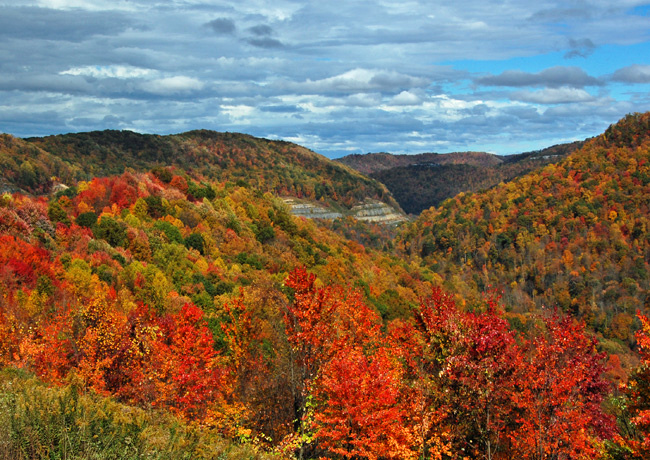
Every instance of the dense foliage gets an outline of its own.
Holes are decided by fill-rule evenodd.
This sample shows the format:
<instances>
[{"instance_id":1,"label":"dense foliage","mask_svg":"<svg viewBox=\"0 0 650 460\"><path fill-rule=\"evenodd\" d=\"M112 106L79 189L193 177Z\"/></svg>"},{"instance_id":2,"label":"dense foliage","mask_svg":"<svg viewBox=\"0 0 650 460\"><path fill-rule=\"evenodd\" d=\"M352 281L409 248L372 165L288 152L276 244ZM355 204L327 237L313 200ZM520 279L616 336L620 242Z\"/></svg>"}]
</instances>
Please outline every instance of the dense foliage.
<instances>
[{"instance_id":1,"label":"dense foliage","mask_svg":"<svg viewBox=\"0 0 650 460\"><path fill-rule=\"evenodd\" d=\"M449 289L471 296L491 285L505 290L505 299L519 313L538 311L542 306L556 307L586 321L602 338L602 343L611 352L633 345L635 311L650 307L650 132L647 127L650 114L629 116L564 160L481 194L461 194L425 212L403 236L401 246L404 251L443 276Z\"/></svg>"},{"instance_id":2,"label":"dense foliage","mask_svg":"<svg viewBox=\"0 0 650 460\"><path fill-rule=\"evenodd\" d=\"M647 189L648 115L631 116L563 162L482 195L463 195L427 212L394 242L390 230L375 232L372 227L343 220L325 225L292 216L282 200L247 183L215 182L207 175L175 166L76 181L46 197L7 192L0 197L0 383L0 454L8 458L125 458L472 459L643 459L650 453L650 393L648 385L650 322L640 311L638 333L631 335L636 309L642 310L648 282ZM566 305L560 291L564 279L592 281L601 276L608 289L589 297L575 285ZM626 375L617 354L626 345L638 344L640 364ZM527 279L551 283L542 291L527 292ZM631 287L636 283L628 301L614 293ZM487 284L507 287L503 299ZM542 296L559 309L538 307ZM396 245L407 257L390 255Z\"/></svg>"},{"instance_id":3,"label":"dense foliage","mask_svg":"<svg viewBox=\"0 0 650 460\"><path fill-rule=\"evenodd\" d=\"M173 165L212 182L230 182L283 196L305 197L329 205L349 208L365 199L377 199L399 208L384 186L340 164L329 161L324 157L297 145L281 141L272 141L234 133L220 133L203 130L168 136L144 135L128 131L107 131L71 134L22 140L8 135L0 135L0 167L5 182L4 187L11 191L20 189L33 193L49 192L56 181L70 185L79 180L90 180L96 177L122 174L128 167L131 171L144 172L156 167ZM160 168L161 180L167 174Z\"/></svg>"}]
</instances>

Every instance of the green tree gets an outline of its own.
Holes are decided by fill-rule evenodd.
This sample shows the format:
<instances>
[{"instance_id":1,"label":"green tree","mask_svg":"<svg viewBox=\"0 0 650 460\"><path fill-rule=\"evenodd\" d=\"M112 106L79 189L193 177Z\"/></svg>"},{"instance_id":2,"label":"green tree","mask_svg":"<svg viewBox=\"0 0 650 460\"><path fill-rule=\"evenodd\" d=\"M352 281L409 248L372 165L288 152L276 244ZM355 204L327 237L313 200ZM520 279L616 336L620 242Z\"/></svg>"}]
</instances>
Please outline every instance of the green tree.
<instances>
[{"instance_id":1,"label":"green tree","mask_svg":"<svg viewBox=\"0 0 650 460\"><path fill-rule=\"evenodd\" d=\"M127 241L126 230L126 225L123 223L118 221L111 217L103 216L93 228L93 234L98 239L103 239L109 243L113 247L125 245Z\"/></svg>"}]
</instances>

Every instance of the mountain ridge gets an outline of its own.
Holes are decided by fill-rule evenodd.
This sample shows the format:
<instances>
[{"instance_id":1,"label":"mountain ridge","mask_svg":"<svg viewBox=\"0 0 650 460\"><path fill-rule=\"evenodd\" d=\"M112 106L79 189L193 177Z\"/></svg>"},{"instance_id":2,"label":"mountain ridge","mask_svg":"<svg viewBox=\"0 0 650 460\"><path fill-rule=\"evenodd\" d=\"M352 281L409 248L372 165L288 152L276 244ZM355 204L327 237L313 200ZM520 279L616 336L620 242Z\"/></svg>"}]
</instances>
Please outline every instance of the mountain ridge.
<instances>
[{"instance_id":1,"label":"mountain ridge","mask_svg":"<svg viewBox=\"0 0 650 460\"><path fill-rule=\"evenodd\" d=\"M537 168L559 160L583 145L583 140L570 143L556 145L540 150L504 156L483 152L458 152L445 154L427 153L412 155L395 155L384 153L346 156L337 160L367 174L385 185L407 213L417 215L422 211L462 192L471 192L487 189L500 183L509 181Z\"/></svg>"},{"instance_id":2,"label":"mountain ridge","mask_svg":"<svg viewBox=\"0 0 650 460\"><path fill-rule=\"evenodd\" d=\"M2 176L7 190L18 189L37 194L49 192L57 181L68 185L79 180L88 180L94 177L120 174L129 169L140 172L162 167L176 167L200 180L235 182L279 195L310 199L335 208L349 209L367 199L381 201L401 212L399 206L385 187L378 182L306 148L286 141L275 141L237 133L223 133L207 130L196 130L178 134L166 135L141 134L128 131L107 130L21 139L6 134L0 135L0 164L3 168Z\"/></svg>"},{"instance_id":3,"label":"mountain ridge","mask_svg":"<svg viewBox=\"0 0 650 460\"><path fill-rule=\"evenodd\" d=\"M615 349L620 346L633 346L634 319L636 310L648 311L650 304L650 113L629 115L563 159L483 192L463 193L425 211L400 237L400 248L446 278L450 289L467 294L480 292L491 285L503 290L505 298L523 315L546 307L557 308L584 319L600 336L602 345Z\"/></svg>"},{"instance_id":4,"label":"mountain ridge","mask_svg":"<svg viewBox=\"0 0 650 460\"><path fill-rule=\"evenodd\" d=\"M335 160L349 166L358 171L368 175L392 168L417 164L468 164L478 166L493 166L501 163L503 161L496 155L486 152L466 151L468 152L455 152L443 154L430 152L415 154L393 154L384 152L361 154L353 154L342 157Z\"/></svg>"}]
</instances>

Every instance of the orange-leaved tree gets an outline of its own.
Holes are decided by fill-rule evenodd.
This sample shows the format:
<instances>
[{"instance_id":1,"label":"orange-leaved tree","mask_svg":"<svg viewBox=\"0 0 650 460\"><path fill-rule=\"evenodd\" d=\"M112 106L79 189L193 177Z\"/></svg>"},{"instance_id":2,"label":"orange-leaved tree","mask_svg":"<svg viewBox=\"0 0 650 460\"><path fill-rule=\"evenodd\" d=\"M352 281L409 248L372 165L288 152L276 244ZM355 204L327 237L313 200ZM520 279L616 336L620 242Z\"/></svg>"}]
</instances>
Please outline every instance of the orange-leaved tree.
<instances>
[{"instance_id":1,"label":"orange-leaved tree","mask_svg":"<svg viewBox=\"0 0 650 460\"><path fill-rule=\"evenodd\" d=\"M359 292L339 287L316 287L316 277L299 267L291 273L284 283L292 289L292 299L285 314L285 327L292 350L295 376L294 389L298 438L295 444L298 458L306 453L339 455L348 458L411 458L409 437L405 425L405 413L401 406L401 368L386 346L381 344L380 317L364 303Z\"/></svg>"},{"instance_id":2,"label":"orange-leaved tree","mask_svg":"<svg viewBox=\"0 0 650 460\"><path fill-rule=\"evenodd\" d=\"M213 337L203 318L203 312L193 304L185 304L180 312L163 317L158 321L159 335L153 345L149 369L145 376L153 380L155 389L152 402L154 406L168 407L173 411L189 419L202 420L206 415L208 406L223 399L223 391L225 387L225 370L221 363L222 359L213 346Z\"/></svg>"},{"instance_id":3,"label":"orange-leaved tree","mask_svg":"<svg viewBox=\"0 0 650 460\"><path fill-rule=\"evenodd\" d=\"M602 409L603 399L609 391L609 383L604 380L605 356L596 352L595 340L587 336L583 324L569 317L552 316L544 320L545 327L529 343L524 364L521 369L519 380L520 389L517 395L517 427L511 432L512 452L518 458L535 460L581 458L594 458L597 453L596 447L599 441L613 437L614 431L613 418Z\"/></svg>"},{"instance_id":4,"label":"orange-leaved tree","mask_svg":"<svg viewBox=\"0 0 650 460\"><path fill-rule=\"evenodd\" d=\"M388 349L383 347L371 354L366 353L360 346L351 346L343 348L323 366L321 374L317 379L314 386L314 397L316 401L315 423L317 428L316 437L323 449L344 458L359 458L376 459L380 458L403 459L417 458L417 453L412 450L410 434L406 427L407 412L401 401L401 370L399 364L390 355Z\"/></svg>"},{"instance_id":5,"label":"orange-leaved tree","mask_svg":"<svg viewBox=\"0 0 650 460\"><path fill-rule=\"evenodd\" d=\"M650 320L647 316L637 313L642 326L636 334L638 350L641 356L641 363L633 373L625 389L629 411L633 428L628 438L618 440L629 454L629 458L636 459L643 459L650 458Z\"/></svg>"}]
</instances>

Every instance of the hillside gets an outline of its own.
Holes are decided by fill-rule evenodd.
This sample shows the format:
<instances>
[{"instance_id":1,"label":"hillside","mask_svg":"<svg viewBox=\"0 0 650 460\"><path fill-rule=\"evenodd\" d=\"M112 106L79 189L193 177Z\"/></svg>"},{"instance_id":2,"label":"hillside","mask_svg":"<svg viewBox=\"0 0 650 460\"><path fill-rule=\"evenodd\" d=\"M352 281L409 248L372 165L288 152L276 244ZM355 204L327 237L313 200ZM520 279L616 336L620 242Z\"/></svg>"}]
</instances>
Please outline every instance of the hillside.
<instances>
[{"instance_id":1,"label":"hillside","mask_svg":"<svg viewBox=\"0 0 650 460\"><path fill-rule=\"evenodd\" d=\"M267 185L284 173L272 148L251 154L198 147L196 133L171 139L112 132L88 134L103 139L85 150L62 136L26 141L4 136L2 151L6 186L30 190L0 195L0 408L1 458L261 458L304 459L535 458L542 449L556 458L612 458L622 449L643 459L645 427L640 420L648 397L642 385L646 366L631 374L632 313L648 293L649 114L631 116L563 161L478 195L462 194L425 213L395 240L392 227L372 227L384 205L364 197L366 220L351 218L317 221L291 215L288 199L308 210L309 199L272 194ZM314 158L294 159L286 174L294 174L293 194L300 195L316 181L316 173L299 165L337 169ZM639 343L650 348L650 323L644 317ZM568 315L539 308L542 298L558 304ZM588 328L573 319L577 314L598 332L600 353ZM117 174L108 174L126 159L135 165ZM502 299L488 284L507 289ZM332 192L344 184L332 178ZM616 426L639 427L632 434ZM341 207L356 196L348 193ZM106 136L123 140L107 144Z\"/></svg>"},{"instance_id":2,"label":"hillside","mask_svg":"<svg viewBox=\"0 0 650 460\"><path fill-rule=\"evenodd\" d=\"M0 412L9 423L0 426L6 458L35 458L39 450L83 457L98 451L111 458L198 458L372 458L417 459L422 449L441 459L448 452L479 458L501 437L503 458L525 457L533 453L531 440L538 437L537 429L522 422L544 411L546 427L569 438L558 451L572 458L579 452L595 453L597 444L612 437L614 419L600 404L608 393L603 355L596 354L588 335L571 318L539 317L539 329L516 337L496 296L489 296L468 313L437 286L443 281L430 270L391 255L391 246L376 251L344 238L311 220L291 216L283 201L269 193L233 184L204 183L190 192L187 173L160 168L148 173L131 172L79 182L50 198L4 194L0 201L0 366ZM552 376L541 384L553 397L538 401L525 396L538 389L532 375ZM481 432L480 427L496 419L495 431ZM484 417L484 404L490 404L490 418ZM53 388L42 386L30 373Z\"/></svg>"},{"instance_id":3,"label":"hillside","mask_svg":"<svg viewBox=\"0 0 650 460\"><path fill-rule=\"evenodd\" d=\"M425 165L434 164L439 165L462 164L466 164L474 166L494 166L500 164L502 161L498 156L484 152L455 152L447 154L427 153L408 155L403 154L397 155L385 153L351 154L335 160L367 175L372 175L379 172L396 168L415 165Z\"/></svg>"},{"instance_id":4,"label":"hillside","mask_svg":"<svg viewBox=\"0 0 650 460\"><path fill-rule=\"evenodd\" d=\"M648 311L650 303L650 113L628 116L563 160L482 193L464 193L446 201L439 207L424 211L417 221L402 235L400 245L403 251L442 275L450 289L470 295L494 286L505 291L505 297L513 310L525 314L547 307L559 309L584 319L610 351L630 346L634 343L635 315L636 310Z\"/></svg>"},{"instance_id":5,"label":"hillside","mask_svg":"<svg viewBox=\"0 0 650 460\"><path fill-rule=\"evenodd\" d=\"M321 283L358 288L375 323L409 317L419 298L427 294L435 275L380 251L368 249L308 220L292 216L282 200L268 193L235 184L206 183L189 188L190 176L178 169L161 168L149 173L126 172L120 175L81 181L49 198L4 194L0 200L0 288L0 365L24 368L46 382L61 384L74 376L82 387L132 405L169 411L185 420L216 428L221 435L236 440L253 430L277 441L289 435L296 416L291 400L296 389L287 370L292 356L287 342L283 317L293 295L284 283L291 272L302 266L318 276ZM269 394L278 400L269 408Z\"/></svg>"},{"instance_id":6,"label":"hillside","mask_svg":"<svg viewBox=\"0 0 650 460\"><path fill-rule=\"evenodd\" d=\"M487 153L475 152L440 154L430 153L415 155L391 155L385 153L347 156L337 160L366 174L384 184L388 188L405 212L417 215L422 211L462 192L472 192L487 189L501 182L506 182L547 164L558 161L581 146L582 142L559 145L538 151L506 156L499 156Z\"/></svg>"},{"instance_id":7,"label":"hillside","mask_svg":"<svg viewBox=\"0 0 650 460\"><path fill-rule=\"evenodd\" d=\"M4 190L21 190L36 194L49 192L55 181L69 185L79 180L121 174L126 170L145 172L160 166L175 166L202 179L217 182L231 182L280 195L320 201L322 205L332 206L337 210L347 210L367 199L382 201L395 208L399 207L384 186L354 171L300 146L287 142L266 140L242 134L217 132L202 130L167 136L147 135L126 131L102 131L52 136L41 138L18 139L8 135L0 135L0 164Z\"/></svg>"}]
</instances>

